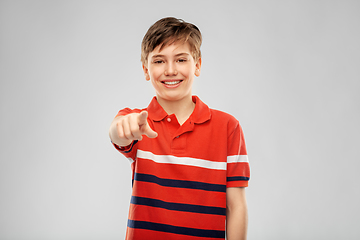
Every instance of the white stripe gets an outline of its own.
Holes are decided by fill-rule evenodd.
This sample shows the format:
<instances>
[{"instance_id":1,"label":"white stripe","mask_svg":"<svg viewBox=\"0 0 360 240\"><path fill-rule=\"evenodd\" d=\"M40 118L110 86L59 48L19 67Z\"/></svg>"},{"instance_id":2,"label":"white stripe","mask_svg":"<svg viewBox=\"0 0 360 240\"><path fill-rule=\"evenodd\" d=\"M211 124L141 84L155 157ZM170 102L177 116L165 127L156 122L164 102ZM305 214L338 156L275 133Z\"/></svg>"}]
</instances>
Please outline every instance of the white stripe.
<instances>
[{"instance_id":1,"label":"white stripe","mask_svg":"<svg viewBox=\"0 0 360 240\"><path fill-rule=\"evenodd\" d=\"M137 158L139 158L148 159L158 163L176 164L183 165L200 167L209 169L226 170L226 162L217 162L206 160L193 158L185 157L177 157L170 155L156 155L150 152L146 151L138 150L137 153Z\"/></svg>"},{"instance_id":2,"label":"white stripe","mask_svg":"<svg viewBox=\"0 0 360 240\"><path fill-rule=\"evenodd\" d=\"M232 163L245 162L249 162L248 160L248 156L246 155L235 155L231 156L228 156L227 159L227 163Z\"/></svg>"},{"instance_id":3,"label":"white stripe","mask_svg":"<svg viewBox=\"0 0 360 240\"><path fill-rule=\"evenodd\" d=\"M128 159L130 162L131 163L135 162L134 161L133 159L129 157Z\"/></svg>"}]
</instances>

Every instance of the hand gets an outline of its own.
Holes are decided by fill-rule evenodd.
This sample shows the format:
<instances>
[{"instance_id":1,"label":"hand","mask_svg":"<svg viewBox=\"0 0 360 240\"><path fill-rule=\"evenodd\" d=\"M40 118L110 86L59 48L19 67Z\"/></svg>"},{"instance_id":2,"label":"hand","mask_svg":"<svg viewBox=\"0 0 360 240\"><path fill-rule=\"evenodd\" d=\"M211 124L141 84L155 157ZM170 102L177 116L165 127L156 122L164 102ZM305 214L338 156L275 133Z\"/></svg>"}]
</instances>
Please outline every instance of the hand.
<instances>
[{"instance_id":1,"label":"hand","mask_svg":"<svg viewBox=\"0 0 360 240\"><path fill-rule=\"evenodd\" d=\"M110 137L114 143L120 146L125 146L129 145L132 141L137 140L141 141L143 137L141 136L145 135L150 138L155 138L159 135L154 131L152 130L147 121L148 115L148 111L143 111L139 113L133 113L123 116L119 117L115 119L110 130Z\"/></svg>"}]
</instances>

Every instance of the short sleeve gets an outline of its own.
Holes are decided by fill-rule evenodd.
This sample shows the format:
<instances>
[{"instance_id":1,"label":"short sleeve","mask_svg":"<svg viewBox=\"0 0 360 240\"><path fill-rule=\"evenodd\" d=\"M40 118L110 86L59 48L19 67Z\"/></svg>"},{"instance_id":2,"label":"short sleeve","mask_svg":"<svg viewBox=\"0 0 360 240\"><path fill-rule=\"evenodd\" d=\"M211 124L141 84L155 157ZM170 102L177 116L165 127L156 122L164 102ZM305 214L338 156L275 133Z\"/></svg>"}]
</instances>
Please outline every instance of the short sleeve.
<instances>
[{"instance_id":1,"label":"short sleeve","mask_svg":"<svg viewBox=\"0 0 360 240\"><path fill-rule=\"evenodd\" d=\"M247 187L250 177L250 169L247 152L246 148L244 135L241 127L238 122L233 131L228 138L228 145L227 168L227 187Z\"/></svg>"},{"instance_id":2,"label":"short sleeve","mask_svg":"<svg viewBox=\"0 0 360 240\"><path fill-rule=\"evenodd\" d=\"M139 113L143 110L139 109L135 109L125 108L121 110L120 110L116 116L114 117L122 116L132 113Z\"/></svg>"},{"instance_id":3,"label":"short sleeve","mask_svg":"<svg viewBox=\"0 0 360 240\"><path fill-rule=\"evenodd\" d=\"M120 147L117 145L113 143L114 147L127 158L132 162L134 162L136 160L137 144L138 140L134 141L129 145L125 147Z\"/></svg>"}]
</instances>

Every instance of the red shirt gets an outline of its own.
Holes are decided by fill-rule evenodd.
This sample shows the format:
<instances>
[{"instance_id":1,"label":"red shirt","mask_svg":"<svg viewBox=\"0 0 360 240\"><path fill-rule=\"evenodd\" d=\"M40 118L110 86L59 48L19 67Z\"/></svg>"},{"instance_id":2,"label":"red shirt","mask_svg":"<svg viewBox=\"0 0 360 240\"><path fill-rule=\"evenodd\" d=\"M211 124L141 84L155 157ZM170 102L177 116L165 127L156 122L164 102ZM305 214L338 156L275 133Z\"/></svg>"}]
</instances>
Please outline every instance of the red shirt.
<instances>
[{"instance_id":1,"label":"red shirt","mask_svg":"<svg viewBox=\"0 0 360 240\"><path fill-rule=\"evenodd\" d=\"M179 124L174 114L168 115L154 98L146 109L132 109L127 108L120 111L118 115L123 115L144 110L148 111L148 121L151 128L158 133L158 137L153 139L143 136L143 141L134 141L130 146L123 148L115 147L132 161L133 185L126 239L147 239L165 240L176 239L182 240L191 239L225 239L226 201L226 187L247 187L250 175L249 165L243 132L239 123L233 116L220 111L211 109L197 97L193 95L193 100L196 104L194 111L183 125Z\"/></svg>"}]
</instances>

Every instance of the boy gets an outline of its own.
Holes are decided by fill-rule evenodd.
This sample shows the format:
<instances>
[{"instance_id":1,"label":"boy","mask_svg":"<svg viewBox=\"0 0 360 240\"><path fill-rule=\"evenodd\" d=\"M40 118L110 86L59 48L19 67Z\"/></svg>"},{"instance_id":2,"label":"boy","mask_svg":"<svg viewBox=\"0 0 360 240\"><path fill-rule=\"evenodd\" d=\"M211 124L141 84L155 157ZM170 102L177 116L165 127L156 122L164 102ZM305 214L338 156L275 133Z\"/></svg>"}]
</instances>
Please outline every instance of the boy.
<instances>
[{"instance_id":1,"label":"boy","mask_svg":"<svg viewBox=\"0 0 360 240\"><path fill-rule=\"evenodd\" d=\"M208 108L199 98L191 93L194 75L199 77L202 63L200 49L202 38L199 29L194 25L175 18L168 17L158 21L150 27L143 40L141 59L146 80L151 82L157 94L146 109L122 109L112 123L109 132L113 145L132 162L133 184L126 239L154 239L159 240L181 239L225 239L225 229L227 240L246 239L247 223L247 208L244 187L247 187L250 173L243 133L238 121L229 114Z\"/></svg>"}]
</instances>

